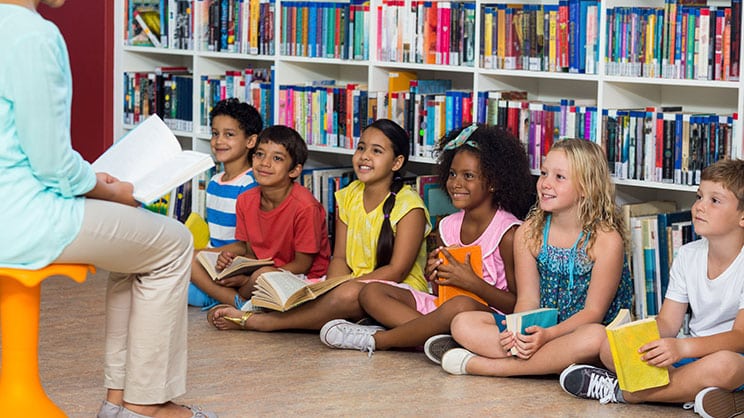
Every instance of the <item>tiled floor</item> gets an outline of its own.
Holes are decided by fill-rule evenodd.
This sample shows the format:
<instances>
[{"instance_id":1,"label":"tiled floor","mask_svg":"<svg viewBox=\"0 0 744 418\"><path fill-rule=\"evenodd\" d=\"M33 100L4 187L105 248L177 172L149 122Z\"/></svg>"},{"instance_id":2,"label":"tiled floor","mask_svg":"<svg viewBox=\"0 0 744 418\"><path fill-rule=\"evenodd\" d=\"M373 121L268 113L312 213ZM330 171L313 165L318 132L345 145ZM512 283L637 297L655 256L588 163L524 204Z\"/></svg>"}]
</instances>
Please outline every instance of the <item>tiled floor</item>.
<instances>
[{"instance_id":1,"label":"tiled floor","mask_svg":"<svg viewBox=\"0 0 744 418\"><path fill-rule=\"evenodd\" d=\"M189 308L190 321L188 391L179 401L190 404L199 404L218 413L222 418L264 416L411 416L588 417L688 417L696 415L677 406L655 405L601 405L597 402L572 398L561 390L555 377L501 379L469 376L451 376L427 360L423 353L408 351L376 352L371 358L359 351L331 350L322 345L315 334L286 332L282 333L220 332L208 326L204 313L195 308ZM106 391L102 388L103 314L105 279L100 272L80 285L67 279L53 278L42 285L40 369L42 381L50 398L71 417L93 417Z\"/></svg>"}]
</instances>

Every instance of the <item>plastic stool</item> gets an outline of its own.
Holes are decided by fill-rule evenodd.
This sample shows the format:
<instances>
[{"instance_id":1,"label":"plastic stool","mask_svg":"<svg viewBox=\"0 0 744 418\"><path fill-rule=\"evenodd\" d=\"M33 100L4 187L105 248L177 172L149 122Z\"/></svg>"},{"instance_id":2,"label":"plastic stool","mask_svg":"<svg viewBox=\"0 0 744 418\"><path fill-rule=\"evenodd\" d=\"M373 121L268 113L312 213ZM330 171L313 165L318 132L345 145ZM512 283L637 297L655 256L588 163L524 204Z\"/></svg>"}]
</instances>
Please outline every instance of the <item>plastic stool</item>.
<instances>
[{"instance_id":1,"label":"plastic stool","mask_svg":"<svg viewBox=\"0 0 744 418\"><path fill-rule=\"evenodd\" d=\"M28 270L5 268L0 268L0 330L2 334L2 341L0 371L0 410L4 417L63 417L67 416L47 396L41 384L38 366L38 337L40 305L40 285L43 280L51 276L60 275L67 276L79 283L84 282L88 272L94 273L96 269L92 265L78 264L52 264L39 270Z\"/></svg>"}]
</instances>

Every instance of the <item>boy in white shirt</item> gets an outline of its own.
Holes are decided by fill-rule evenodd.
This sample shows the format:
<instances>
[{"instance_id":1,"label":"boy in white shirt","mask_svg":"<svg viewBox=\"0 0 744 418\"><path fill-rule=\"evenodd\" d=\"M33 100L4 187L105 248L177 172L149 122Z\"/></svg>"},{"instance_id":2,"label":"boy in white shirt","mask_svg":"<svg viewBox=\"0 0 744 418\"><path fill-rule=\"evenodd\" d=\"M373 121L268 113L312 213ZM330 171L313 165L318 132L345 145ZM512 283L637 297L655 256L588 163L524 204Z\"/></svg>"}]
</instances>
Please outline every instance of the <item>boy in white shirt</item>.
<instances>
[{"instance_id":1,"label":"boy in white shirt","mask_svg":"<svg viewBox=\"0 0 744 418\"><path fill-rule=\"evenodd\" d=\"M683 245L672 265L669 285L661 311L656 318L661 338L638 347L642 360L653 366L669 368L669 385L633 392L621 391L618 386L609 345L606 340L600 351L600 359L608 370L588 365L573 365L564 370L560 378L560 384L565 391L577 397L599 399L602 403L613 402L639 403L644 402L693 403L695 412L705 417L728 417L744 413L744 301L744 160L722 160L704 169L696 200L692 207L692 219L695 231L702 239ZM689 305L691 311L690 338L676 338ZM597 327L597 332L605 332L603 327Z\"/></svg>"}]
</instances>

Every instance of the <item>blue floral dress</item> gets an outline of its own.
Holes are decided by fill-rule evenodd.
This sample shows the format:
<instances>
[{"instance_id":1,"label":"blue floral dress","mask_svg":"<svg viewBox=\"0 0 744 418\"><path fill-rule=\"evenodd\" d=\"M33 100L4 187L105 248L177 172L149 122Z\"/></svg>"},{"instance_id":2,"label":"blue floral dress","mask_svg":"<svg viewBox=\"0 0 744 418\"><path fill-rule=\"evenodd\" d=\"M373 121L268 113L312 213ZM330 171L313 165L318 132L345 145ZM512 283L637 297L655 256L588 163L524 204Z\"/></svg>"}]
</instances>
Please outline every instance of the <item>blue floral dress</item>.
<instances>
[{"instance_id":1,"label":"blue floral dress","mask_svg":"<svg viewBox=\"0 0 744 418\"><path fill-rule=\"evenodd\" d=\"M565 320L584 308L585 302L594 263L586 252L586 245L588 238L581 247L577 248L583 236L583 231L578 237L572 248L559 248L548 244L548 236L551 218L548 214L543 233L543 244L537 256L537 268L540 275L540 307L558 308L558 323ZM622 308L630 308L633 288L627 260L624 260L622 274L618 289L605 317L601 323L606 324L610 322Z\"/></svg>"}]
</instances>

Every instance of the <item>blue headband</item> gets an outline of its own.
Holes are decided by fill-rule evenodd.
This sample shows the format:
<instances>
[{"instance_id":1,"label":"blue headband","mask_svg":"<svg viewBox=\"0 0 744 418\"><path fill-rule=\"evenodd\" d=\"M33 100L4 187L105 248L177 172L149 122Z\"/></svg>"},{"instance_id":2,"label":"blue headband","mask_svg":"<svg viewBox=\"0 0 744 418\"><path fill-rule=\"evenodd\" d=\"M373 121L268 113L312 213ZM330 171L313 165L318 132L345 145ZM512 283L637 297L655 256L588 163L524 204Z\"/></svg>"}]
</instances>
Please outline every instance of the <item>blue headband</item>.
<instances>
[{"instance_id":1,"label":"blue headband","mask_svg":"<svg viewBox=\"0 0 744 418\"><path fill-rule=\"evenodd\" d=\"M474 148L479 148L477 143L474 141L469 139L473 132L478 128L478 124L472 124L466 128L461 131L454 140L445 145L444 150L452 150L457 148L463 145L468 145Z\"/></svg>"}]
</instances>

